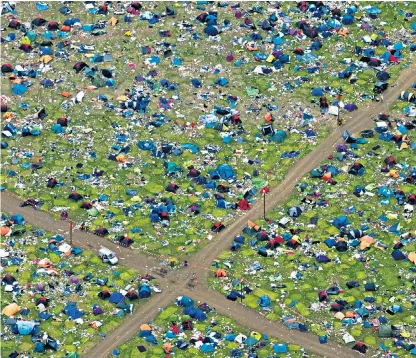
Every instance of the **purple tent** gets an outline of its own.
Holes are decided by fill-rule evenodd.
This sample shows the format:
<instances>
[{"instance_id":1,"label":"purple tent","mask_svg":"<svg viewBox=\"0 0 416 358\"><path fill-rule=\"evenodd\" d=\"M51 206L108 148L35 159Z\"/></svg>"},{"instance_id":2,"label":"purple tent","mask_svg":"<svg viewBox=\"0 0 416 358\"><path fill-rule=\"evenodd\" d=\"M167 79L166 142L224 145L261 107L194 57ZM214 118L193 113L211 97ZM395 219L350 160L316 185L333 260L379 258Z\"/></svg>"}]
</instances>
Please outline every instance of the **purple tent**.
<instances>
[{"instance_id":1,"label":"purple tent","mask_svg":"<svg viewBox=\"0 0 416 358\"><path fill-rule=\"evenodd\" d=\"M93 314L95 315L99 315L104 313L103 309L99 306L98 305L94 305L93 308Z\"/></svg>"},{"instance_id":2,"label":"purple tent","mask_svg":"<svg viewBox=\"0 0 416 358\"><path fill-rule=\"evenodd\" d=\"M358 108L355 104L351 103L349 103L345 105L344 108L346 110L350 112L351 112L358 109Z\"/></svg>"},{"instance_id":3,"label":"purple tent","mask_svg":"<svg viewBox=\"0 0 416 358\"><path fill-rule=\"evenodd\" d=\"M339 152L347 152L348 150L348 149L345 144L339 144L336 149L338 153Z\"/></svg>"},{"instance_id":4,"label":"purple tent","mask_svg":"<svg viewBox=\"0 0 416 358\"><path fill-rule=\"evenodd\" d=\"M79 278L74 276L75 277L71 277L70 281L72 284L76 284L80 282Z\"/></svg>"},{"instance_id":5,"label":"purple tent","mask_svg":"<svg viewBox=\"0 0 416 358\"><path fill-rule=\"evenodd\" d=\"M43 284L39 283L38 282L35 286L35 290L38 291L42 292L43 290L44 292L45 288Z\"/></svg>"}]
</instances>

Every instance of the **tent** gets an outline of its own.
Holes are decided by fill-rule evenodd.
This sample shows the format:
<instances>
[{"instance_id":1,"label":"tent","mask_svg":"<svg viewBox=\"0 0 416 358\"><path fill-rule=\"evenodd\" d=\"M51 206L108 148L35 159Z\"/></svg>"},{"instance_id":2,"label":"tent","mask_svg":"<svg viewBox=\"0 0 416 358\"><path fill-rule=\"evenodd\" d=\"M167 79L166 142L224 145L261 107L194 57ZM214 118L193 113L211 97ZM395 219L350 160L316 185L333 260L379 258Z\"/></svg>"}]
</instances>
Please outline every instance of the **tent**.
<instances>
[{"instance_id":1,"label":"tent","mask_svg":"<svg viewBox=\"0 0 416 358\"><path fill-rule=\"evenodd\" d=\"M273 347L274 354L275 353L287 353L288 351L287 345L285 344L275 344Z\"/></svg>"},{"instance_id":2,"label":"tent","mask_svg":"<svg viewBox=\"0 0 416 358\"><path fill-rule=\"evenodd\" d=\"M151 295L151 291L149 286L144 284L141 284L139 288L139 297L142 298L149 298Z\"/></svg>"},{"instance_id":3,"label":"tent","mask_svg":"<svg viewBox=\"0 0 416 358\"><path fill-rule=\"evenodd\" d=\"M11 215L10 221L17 225L23 225L24 223L24 219L20 214L16 214L12 216Z\"/></svg>"},{"instance_id":4,"label":"tent","mask_svg":"<svg viewBox=\"0 0 416 358\"><path fill-rule=\"evenodd\" d=\"M192 307L194 305L194 301L190 298L186 296L179 296L175 301L176 304L180 306L187 307Z\"/></svg>"},{"instance_id":5,"label":"tent","mask_svg":"<svg viewBox=\"0 0 416 358\"><path fill-rule=\"evenodd\" d=\"M393 334L391 326L387 325L383 324L385 325L380 325L378 329L378 336L381 338L388 338L393 337Z\"/></svg>"},{"instance_id":6,"label":"tent","mask_svg":"<svg viewBox=\"0 0 416 358\"><path fill-rule=\"evenodd\" d=\"M28 89L27 86L26 86L22 84L14 84L12 88L12 93L16 95L22 95L26 93Z\"/></svg>"},{"instance_id":7,"label":"tent","mask_svg":"<svg viewBox=\"0 0 416 358\"><path fill-rule=\"evenodd\" d=\"M271 306L271 300L269 296L267 295L262 295L258 300L259 307L260 306L264 308L267 308Z\"/></svg>"},{"instance_id":8,"label":"tent","mask_svg":"<svg viewBox=\"0 0 416 358\"><path fill-rule=\"evenodd\" d=\"M3 308L2 313L9 317L15 316L14 315L22 310L20 306L19 306L15 303L11 303Z\"/></svg>"}]
</instances>

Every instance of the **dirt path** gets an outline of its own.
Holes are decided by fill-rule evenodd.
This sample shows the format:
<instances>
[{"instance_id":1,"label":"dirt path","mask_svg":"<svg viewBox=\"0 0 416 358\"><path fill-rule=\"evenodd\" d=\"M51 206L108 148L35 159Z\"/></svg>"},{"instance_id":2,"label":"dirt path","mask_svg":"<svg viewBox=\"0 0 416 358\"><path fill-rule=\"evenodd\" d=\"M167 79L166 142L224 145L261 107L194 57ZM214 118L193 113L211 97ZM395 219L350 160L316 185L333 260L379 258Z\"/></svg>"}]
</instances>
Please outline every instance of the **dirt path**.
<instances>
[{"instance_id":1,"label":"dirt path","mask_svg":"<svg viewBox=\"0 0 416 358\"><path fill-rule=\"evenodd\" d=\"M120 246L102 237L83 231L73 230L73 244L81 248L97 252L102 245L116 252L121 264L128 266L142 272L146 270L150 272L152 268L160 266L159 260L137 250L129 249ZM37 211L30 207L18 207L22 201L13 194L7 191L1 193L1 210L12 214L21 213L26 221L35 226L51 232L56 233L69 237L69 222L65 221L60 221L54 220L46 211Z\"/></svg>"},{"instance_id":2,"label":"dirt path","mask_svg":"<svg viewBox=\"0 0 416 358\"><path fill-rule=\"evenodd\" d=\"M161 259L130 249L123 248L99 236L79 231L73 231L73 243L82 248L97 251L101 246L105 246L118 253L120 263L144 273L154 274L163 290L162 294L153 296L147 303L142 305L118 327L108 335L106 339L90 349L84 356L93 357L106 357L118 346L136 334L140 325L153 319L160 309L171 303L176 296L188 294L196 300L205 302L216 308L217 312L228 316L249 329L261 331L284 342L299 344L311 353L326 357L345 358L357 355L349 347L330 342L326 345L321 345L315 335L288 330L282 323L269 321L254 311L240 304L227 300L222 294L208 289L207 278L212 261L223 251L229 248L234 237L240 234L248 220L256 220L263 215L262 201L258 200L252 209L239 218L218 235L214 240L189 259L190 267L176 271L169 270L166 275L157 274L161 268L166 268ZM389 106L395 101L399 93L410 87L414 83L416 63L413 63L410 67L402 72L394 88L388 89L385 93L383 102L373 103L355 113L353 117L347 119L346 124L334 131L310 153L298 161L289 171L284 181L268 194L266 210L269 210L285 201L301 178L328 156L341 141L341 135L344 130L354 133L371 127L377 114L388 110ZM31 208L19 208L20 200L11 193L6 191L1 193L1 210L13 214L18 212L24 215L27 222L49 231L68 235L68 223L54 220L47 212L35 211ZM190 290L187 285L192 273L199 279L198 288Z\"/></svg>"}]
</instances>

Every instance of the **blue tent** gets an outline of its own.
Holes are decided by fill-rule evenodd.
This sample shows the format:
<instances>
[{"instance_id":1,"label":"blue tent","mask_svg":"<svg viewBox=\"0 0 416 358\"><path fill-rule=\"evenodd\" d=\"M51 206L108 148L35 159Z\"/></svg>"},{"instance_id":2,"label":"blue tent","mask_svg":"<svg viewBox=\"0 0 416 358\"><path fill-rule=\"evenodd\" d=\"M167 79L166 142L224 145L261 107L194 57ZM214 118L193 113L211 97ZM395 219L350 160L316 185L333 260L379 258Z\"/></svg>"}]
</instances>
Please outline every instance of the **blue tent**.
<instances>
[{"instance_id":1,"label":"blue tent","mask_svg":"<svg viewBox=\"0 0 416 358\"><path fill-rule=\"evenodd\" d=\"M215 82L215 84L222 86L224 86L228 84L229 83L228 79L225 78L225 77L222 77L218 78Z\"/></svg>"},{"instance_id":2,"label":"blue tent","mask_svg":"<svg viewBox=\"0 0 416 358\"><path fill-rule=\"evenodd\" d=\"M36 322L32 321L17 321L16 324L16 328L19 334L23 335L27 335L32 334L36 325L37 325Z\"/></svg>"},{"instance_id":3,"label":"blue tent","mask_svg":"<svg viewBox=\"0 0 416 358\"><path fill-rule=\"evenodd\" d=\"M217 170L221 178L226 180L234 177L235 175L233 171L231 166L227 164L222 164L217 167Z\"/></svg>"},{"instance_id":4,"label":"blue tent","mask_svg":"<svg viewBox=\"0 0 416 358\"><path fill-rule=\"evenodd\" d=\"M217 201L216 206L218 208L225 209L227 208L227 204L225 200L223 199L221 199Z\"/></svg>"},{"instance_id":5,"label":"blue tent","mask_svg":"<svg viewBox=\"0 0 416 358\"><path fill-rule=\"evenodd\" d=\"M347 216L339 216L339 217L333 220L332 221L332 225L338 228L339 229L350 224Z\"/></svg>"},{"instance_id":6,"label":"blue tent","mask_svg":"<svg viewBox=\"0 0 416 358\"><path fill-rule=\"evenodd\" d=\"M394 233L392 234L397 234L397 235L401 234L400 225L400 223L397 223L389 227L389 232Z\"/></svg>"},{"instance_id":7,"label":"blue tent","mask_svg":"<svg viewBox=\"0 0 416 358\"><path fill-rule=\"evenodd\" d=\"M205 27L204 32L209 36L214 36L218 35L220 31L218 27L219 26L212 25Z\"/></svg>"},{"instance_id":8,"label":"blue tent","mask_svg":"<svg viewBox=\"0 0 416 358\"><path fill-rule=\"evenodd\" d=\"M394 260L399 261L397 260L402 260L406 259L406 257L403 253L403 252L399 250L395 250L392 252L392 256Z\"/></svg>"},{"instance_id":9,"label":"blue tent","mask_svg":"<svg viewBox=\"0 0 416 358\"><path fill-rule=\"evenodd\" d=\"M285 344L275 344L273 347L274 353L286 353L288 352L287 345Z\"/></svg>"},{"instance_id":10,"label":"blue tent","mask_svg":"<svg viewBox=\"0 0 416 358\"><path fill-rule=\"evenodd\" d=\"M184 308L183 313L199 321L203 321L207 319L207 317L205 313L200 309L195 307L189 306Z\"/></svg>"},{"instance_id":11,"label":"blue tent","mask_svg":"<svg viewBox=\"0 0 416 358\"><path fill-rule=\"evenodd\" d=\"M323 96L323 92L322 88L313 88L311 92L312 96L316 96L319 97Z\"/></svg>"},{"instance_id":12,"label":"blue tent","mask_svg":"<svg viewBox=\"0 0 416 358\"><path fill-rule=\"evenodd\" d=\"M139 297L142 298L149 298L151 296L151 292L150 287L144 284L141 284L139 288Z\"/></svg>"},{"instance_id":13,"label":"blue tent","mask_svg":"<svg viewBox=\"0 0 416 358\"><path fill-rule=\"evenodd\" d=\"M143 150L148 150L150 151L156 149L156 146L154 142L152 141L139 141L138 143L138 147Z\"/></svg>"},{"instance_id":14,"label":"blue tent","mask_svg":"<svg viewBox=\"0 0 416 358\"><path fill-rule=\"evenodd\" d=\"M34 347L34 352L37 353L44 353L45 351L45 344L41 342L36 342L35 346Z\"/></svg>"},{"instance_id":15,"label":"blue tent","mask_svg":"<svg viewBox=\"0 0 416 358\"><path fill-rule=\"evenodd\" d=\"M83 316L83 312L79 311L75 302L68 302L63 310L63 313L67 315L70 318L74 320L82 317Z\"/></svg>"},{"instance_id":16,"label":"blue tent","mask_svg":"<svg viewBox=\"0 0 416 358\"><path fill-rule=\"evenodd\" d=\"M180 306L187 307L192 307L194 305L194 301L190 298L186 296L179 296L175 301L176 304Z\"/></svg>"},{"instance_id":17,"label":"blue tent","mask_svg":"<svg viewBox=\"0 0 416 358\"><path fill-rule=\"evenodd\" d=\"M393 195L393 191L387 187L386 186L382 186L378 189L377 193L378 195L383 196L387 198L389 198Z\"/></svg>"},{"instance_id":18,"label":"blue tent","mask_svg":"<svg viewBox=\"0 0 416 358\"><path fill-rule=\"evenodd\" d=\"M121 302L124 302L125 298L121 293L117 292L113 292L109 298L109 302L114 303L112 304L117 304Z\"/></svg>"},{"instance_id":19,"label":"blue tent","mask_svg":"<svg viewBox=\"0 0 416 358\"><path fill-rule=\"evenodd\" d=\"M354 16L353 16L350 14L345 14L342 19L342 24L346 25L350 25L353 24L354 20Z\"/></svg>"},{"instance_id":20,"label":"blue tent","mask_svg":"<svg viewBox=\"0 0 416 358\"><path fill-rule=\"evenodd\" d=\"M381 10L375 7L367 7L363 9L365 10L365 11L370 14L375 15L380 14L381 12Z\"/></svg>"},{"instance_id":21,"label":"blue tent","mask_svg":"<svg viewBox=\"0 0 416 358\"><path fill-rule=\"evenodd\" d=\"M257 338L256 340L253 336L249 336L248 338L243 341L244 344L250 346L255 346L253 345L257 344Z\"/></svg>"},{"instance_id":22,"label":"blue tent","mask_svg":"<svg viewBox=\"0 0 416 358\"><path fill-rule=\"evenodd\" d=\"M16 214L14 215L9 219L15 224L18 225L23 225L24 223L24 219L20 214Z\"/></svg>"},{"instance_id":23,"label":"blue tent","mask_svg":"<svg viewBox=\"0 0 416 358\"><path fill-rule=\"evenodd\" d=\"M209 343L204 343L200 348L201 351L205 353L213 352L215 349L214 345Z\"/></svg>"},{"instance_id":24,"label":"blue tent","mask_svg":"<svg viewBox=\"0 0 416 358\"><path fill-rule=\"evenodd\" d=\"M338 20L334 19L330 19L332 20L329 20L327 24L328 24L328 26L334 29L338 29L341 28L341 24Z\"/></svg>"},{"instance_id":25,"label":"blue tent","mask_svg":"<svg viewBox=\"0 0 416 358\"><path fill-rule=\"evenodd\" d=\"M270 138L273 141L277 143L282 143L287 137L286 131L280 130L271 135Z\"/></svg>"},{"instance_id":26,"label":"blue tent","mask_svg":"<svg viewBox=\"0 0 416 358\"><path fill-rule=\"evenodd\" d=\"M25 85L21 84L15 84L12 88L12 93L16 95L22 95L27 92L28 88Z\"/></svg>"},{"instance_id":27,"label":"blue tent","mask_svg":"<svg viewBox=\"0 0 416 358\"><path fill-rule=\"evenodd\" d=\"M268 295L265 295L261 296L258 300L258 302L259 306L264 307L270 307L271 303L271 300L269 296Z\"/></svg>"},{"instance_id":28,"label":"blue tent","mask_svg":"<svg viewBox=\"0 0 416 358\"><path fill-rule=\"evenodd\" d=\"M63 127L59 124L54 124L52 127L53 134L54 133L56 134L61 133L65 133L65 128Z\"/></svg>"},{"instance_id":29,"label":"blue tent","mask_svg":"<svg viewBox=\"0 0 416 358\"><path fill-rule=\"evenodd\" d=\"M191 84L196 88L201 88L202 86L201 82L198 79L194 78L193 80L192 78Z\"/></svg>"}]
</instances>

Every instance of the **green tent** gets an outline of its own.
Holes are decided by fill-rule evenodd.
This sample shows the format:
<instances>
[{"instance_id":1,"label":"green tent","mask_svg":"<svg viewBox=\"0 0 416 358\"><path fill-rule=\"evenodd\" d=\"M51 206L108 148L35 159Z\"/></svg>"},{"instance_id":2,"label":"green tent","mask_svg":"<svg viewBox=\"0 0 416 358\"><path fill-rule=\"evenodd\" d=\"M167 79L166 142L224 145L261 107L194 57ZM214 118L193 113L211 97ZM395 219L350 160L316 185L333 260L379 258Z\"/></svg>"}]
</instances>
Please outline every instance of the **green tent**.
<instances>
[{"instance_id":1,"label":"green tent","mask_svg":"<svg viewBox=\"0 0 416 358\"><path fill-rule=\"evenodd\" d=\"M101 78L97 77L93 77L91 81L92 85L96 86L98 88L105 87L105 81Z\"/></svg>"},{"instance_id":2,"label":"green tent","mask_svg":"<svg viewBox=\"0 0 416 358\"><path fill-rule=\"evenodd\" d=\"M88 215L95 217L98 216L99 212L96 208L92 208L88 210Z\"/></svg>"},{"instance_id":3,"label":"green tent","mask_svg":"<svg viewBox=\"0 0 416 358\"><path fill-rule=\"evenodd\" d=\"M265 186L267 182L263 179L259 178L252 178L252 182L254 186L256 189L260 189L264 187Z\"/></svg>"},{"instance_id":4,"label":"green tent","mask_svg":"<svg viewBox=\"0 0 416 358\"><path fill-rule=\"evenodd\" d=\"M389 338L393 336L392 331L392 329L390 325L381 325L378 330L378 333L379 337L384 338Z\"/></svg>"}]
</instances>

